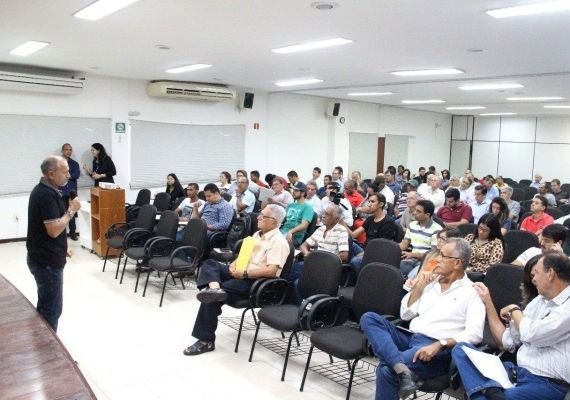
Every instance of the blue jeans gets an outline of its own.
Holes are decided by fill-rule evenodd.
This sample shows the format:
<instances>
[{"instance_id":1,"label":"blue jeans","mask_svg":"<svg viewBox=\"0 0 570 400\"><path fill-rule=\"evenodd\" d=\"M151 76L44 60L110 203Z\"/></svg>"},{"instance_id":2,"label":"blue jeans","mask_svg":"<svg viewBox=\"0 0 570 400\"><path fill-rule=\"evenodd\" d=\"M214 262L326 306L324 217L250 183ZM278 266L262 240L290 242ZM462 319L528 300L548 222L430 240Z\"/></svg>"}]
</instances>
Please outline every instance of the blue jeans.
<instances>
[{"instance_id":1,"label":"blue jeans","mask_svg":"<svg viewBox=\"0 0 570 400\"><path fill-rule=\"evenodd\" d=\"M420 269L418 267L422 265L420 260L413 258L409 258L411 259L406 259L401 261L400 264L400 268L401 274L405 277L413 278L410 275L414 269L416 269L415 274L417 275L418 270L416 268Z\"/></svg>"},{"instance_id":2,"label":"blue jeans","mask_svg":"<svg viewBox=\"0 0 570 400\"><path fill-rule=\"evenodd\" d=\"M63 295L63 268L59 268L51 266L36 265L28 259L28 266L36 281L37 287L37 295L38 299L36 308L39 314L44 318L54 331L57 331L58 324L58 320L62 313Z\"/></svg>"},{"instance_id":3,"label":"blue jeans","mask_svg":"<svg viewBox=\"0 0 570 400\"><path fill-rule=\"evenodd\" d=\"M538 399L563 400L569 387L554 382L546 378L534 375L526 369L517 366L510 362L504 362L505 369L508 371L515 370L517 387L504 390L505 400L531 400ZM483 376L479 371L472 363L463 350L462 346L475 347L469 344L463 343L458 343L452 351L452 356L461 377L462 382L466 392L471 400L487 399L481 391L490 388L500 388L501 386L495 381Z\"/></svg>"},{"instance_id":4,"label":"blue jeans","mask_svg":"<svg viewBox=\"0 0 570 400\"><path fill-rule=\"evenodd\" d=\"M367 312L362 317L360 322L361 328L367 337L376 356L381 360L376 372L376 400L398 400L399 380L393 368L396 363L404 363L420 379L424 380L437 377L445 374L449 371L450 355L449 350L440 351L429 363L419 360L412 362L414 355L420 348L434 343L436 339L417 333L411 334L398 328L385 318L375 313Z\"/></svg>"}]
</instances>

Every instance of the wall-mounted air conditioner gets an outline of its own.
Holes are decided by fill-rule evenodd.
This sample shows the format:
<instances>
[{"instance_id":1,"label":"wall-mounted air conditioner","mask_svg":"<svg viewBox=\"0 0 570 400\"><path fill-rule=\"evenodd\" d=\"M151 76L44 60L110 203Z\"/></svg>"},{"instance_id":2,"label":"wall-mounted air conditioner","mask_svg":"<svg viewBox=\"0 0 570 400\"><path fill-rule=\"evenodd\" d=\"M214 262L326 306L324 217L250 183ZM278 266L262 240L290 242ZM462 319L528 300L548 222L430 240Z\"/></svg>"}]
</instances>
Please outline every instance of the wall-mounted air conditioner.
<instances>
[{"instance_id":1,"label":"wall-mounted air conditioner","mask_svg":"<svg viewBox=\"0 0 570 400\"><path fill-rule=\"evenodd\" d=\"M83 89L84 83L83 79L70 78L42 75L30 74L14 72L0 71L0 90L24 91L61 94L74 94L79 92Z\"/></svg>"},{"instance_id":2,"label":"wall-mounted air conditioner","mask_svg":"<svg viewBox=\"0 0 570 400\"><path fill-rule=\"evenodd\" d=\"M233 100L236 96L236 92L227 88L220 86L209 86L201 84L186 83L182 82L160 81L155 81L148 84L146 88L147 95L151 97L156 97L178 99L184 99L210 101L216 101Z\"/></svg>"}]
</instances>

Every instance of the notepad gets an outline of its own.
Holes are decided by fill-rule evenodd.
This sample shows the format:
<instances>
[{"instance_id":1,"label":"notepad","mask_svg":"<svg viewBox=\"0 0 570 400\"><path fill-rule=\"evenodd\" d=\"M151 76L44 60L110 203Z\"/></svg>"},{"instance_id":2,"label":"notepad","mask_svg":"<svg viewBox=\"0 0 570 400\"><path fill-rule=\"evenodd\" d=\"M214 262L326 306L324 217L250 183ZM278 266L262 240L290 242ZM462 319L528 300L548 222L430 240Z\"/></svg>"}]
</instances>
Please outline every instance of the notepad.
<instances>
[{"instance_id":1,"label":"notepad","mask_svg":"<svg viewBox=\"0 0 570 400\"><path fill-rule=\"evenodd\" d=\"M239 254L236 260L235 266L238 271L245 271L248 265L256 243L256 241L253 237L249 236L244 239L243 240Z\"/></svg>"},{"instance_id":2,"label":"notepad","mask_svg":"<svg viewBox=\"0 0 570 400\"><path fill-rule=\"evenodd\" d=\"M514 387L514 385L510 382L507 371L505 369L499 357L494 355L471 349L466 346L462 346L463 350L475 367L480 371L482 375L497 382L505 389Z\"/></svg>"}]
</instances>

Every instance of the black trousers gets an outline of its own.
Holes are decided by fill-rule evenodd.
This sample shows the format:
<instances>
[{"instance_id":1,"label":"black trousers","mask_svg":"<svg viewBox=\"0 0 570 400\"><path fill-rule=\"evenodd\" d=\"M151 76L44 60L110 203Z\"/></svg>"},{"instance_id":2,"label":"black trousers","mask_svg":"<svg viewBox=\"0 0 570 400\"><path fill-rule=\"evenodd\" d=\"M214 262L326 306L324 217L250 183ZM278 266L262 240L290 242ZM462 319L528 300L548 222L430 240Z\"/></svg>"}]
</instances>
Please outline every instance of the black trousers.
<instances>
[{"instance_id":1,"label":"black trousers","mask_svg":"<svg viewBox=\"0 0 570 400\"><path fill-rule=\"evenodd\" d=\"M200 290L206 288L210 282L218 282L223 289L231 296L247 296L254 280L246 279L234 279L229 272L229 266L214 260L209 259L204 261L201 267L197 282L197 286ZM218 321L218 317L222 312L223 301L217 303L201 304L197 315L192 333L192 336L203 341L214 342L216 337L215 333L217 329Z\"/></svg>"}]
</instances>

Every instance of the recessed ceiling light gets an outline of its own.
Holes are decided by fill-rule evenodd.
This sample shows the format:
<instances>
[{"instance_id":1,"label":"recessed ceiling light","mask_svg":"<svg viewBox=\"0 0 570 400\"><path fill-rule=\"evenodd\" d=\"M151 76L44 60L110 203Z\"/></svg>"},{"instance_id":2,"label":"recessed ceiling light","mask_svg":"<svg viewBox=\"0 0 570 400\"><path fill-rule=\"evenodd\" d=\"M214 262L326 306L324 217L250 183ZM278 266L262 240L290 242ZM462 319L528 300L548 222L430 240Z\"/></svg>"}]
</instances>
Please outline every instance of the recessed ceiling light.
<instances>
[{"instance_id":1,"label":"recessed ceiling light","mask_svg":"<svg viewBox=\"0 0 570 400\"><path fill-rule=\"evenodd\" d=\"M520 84L514 83L485 83L481 84L472 84L460 86L459 89L468 91L473 90L499 90L510 89L523 88L524 86Z\"/></svg>"},{"instance_id":2,"label":"recessed ceiling light","mask_svg":"<svg viewBox=\"0 0 570 400\"><path fill-rule=\"evenodd\" d=\"M334 2L317 1L312 3L311 2L311 7L321 11L326 11L331 10L338 7L338 3Z\"/></svg>"},{"instance_id":3,"label":"recessed ceiling light","mask_svg":"<svg viewBox=\"0 0 570 400\"><path fill-rule=\"evenodd\" d=\"M286 87L302 85L314 84L323 82L324 81L319 79L313 78L301 78L303 79L298 79L279 81L275 82L275 85L282 87Z\"/></svg>"},{"instance_id":4,"label":"recessed ceiling light","mask_svg":"<svg viewBox=\"0 0 570 400\"><path fill-rule=\"evenodd\" d=\"M28 41L23 44L17 47L10 51L10 54L13 55L24 57L29 55L49 45L50 44L46 42L32 41Z\"/></svg>"},{"instance_id":5,"label":"recessed ceiling light","mask_svg":"<svg viewBox=\"0 0 570 400\"><path fill-rule=\"evenodd\" d=\"M501 113L484 113L478 114L481 116L508 116L517 115L517 113L511 112L505 112Z\"/></svg>"},{"instance_id":6,"label":"recessed ceiling light","mask_svg":"<svg viewBox=\"0 0 570 400\"><path fill-rule=\"evenodd\" d=\"M209 68L213 66L212 65L204 64L191 64L193 65L189 65L170 69L166 70L165 72L174 74L192 71Z\"/></svg>"},{"instance_id":7,"label":"recessed ceiling light","mask_svg":"<svg viewBox=\"0 0 570 400\"><path fill-rule=\"evenodd\" d=\"M553 0L551 1L543 1L524 5L501 8L486 11L487 14L495 18L504 18L539 14L559 12L563 11L570 10L570 0Z\"/></svg>"},{"instance_id":8,"label":"recessed ceiling light","mask_svg":"<svg viewBox=\"0 0 570 400\"><path fill-rule=\"evenodd\" d=\"M507 97L508 102L509 101L523 101L536 102L547 101L564 100L564 97L551 96L533 97L525 97L521 96L519 97Z\"/></svg>"},{"instance_id":9,"label":"recessed ceiling light","mask_svg":"<svg viewBox=\"0 0 570 400\"><path fill-rule=\"evenodd\" d=\"M545 105L542 107L549 109L570 109L570 105Z\"/></svg>"},{"instance_id":10,"label":"recessed ceiling light","mask_svg":"<svg viewBox=\"0 0 570 400\"><path fill-rule=\"evenodd\" d=\"M308 43L293 45L274 49L270 50L275 53L282 54L287 54L292 53L312 50L341 45L353 43L353 40L341 38L334 38L325 40L309 42Z\"/></svg>"},{"instance_id":11,"label":"recessed ceiling light","mask_svg":"<svg viewBox=\"0 0 570 400\"><path fill-rule=\"evenodd\" d=\"M455 68L440 68L438 69L415 70L399 71L395 71L389 73L397 76L423 76L444 75L448 75L461 74L465 72Z\"/></svg>"},{"instance_id":12,"label":"recessed ceiling light","mask_svg":"<svg viewBox=\"0 0 570 400\"><path fill-rule=\"evenodd\" d=\"M445 101L444 100L436 99L429 99L425 100L402 100L401 102L404 104L411 104L409 105L416 104L438 104L445 103Z\"/></svg>"},{"instance_id":13,"label":"recessed ceiling light","mask_svg":"<svg viewBox=\"0 0 570 400\"><path fill-rule=\"evenodd\" d=\"M77 18L89 20L97 20L102 18L117 11L126 7L134 3L139 0L99 0L78 11L73 16Z\"/></svg>"},{"instance_id":14,"label":"recessed ceiling light","mask_svg":"<svg viewBox=\"0 0 570 400\"><path fill-rule=\"evenodd\" d=\"M357 97L376 96L385 96L395 94L392 92L352 92L354 93L349 93L346 95L351 96Z\"/></svg>"},{"instance_id":15,"label":"recessed ceiling light","mask_svg":"<svg viewBox=\"0 0 570 400\"><path fill-rule=\"evenodd\" d=\"M476 110L485 109L488 107L482 106L452 106L450 107L446 107L446 110Z\"/></svg>"}]
</instances>

